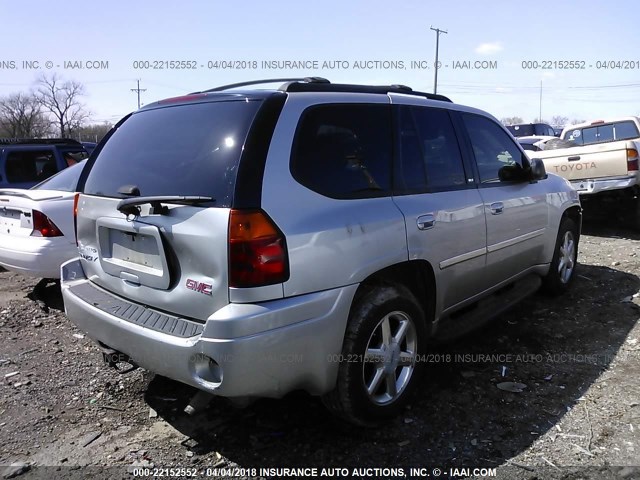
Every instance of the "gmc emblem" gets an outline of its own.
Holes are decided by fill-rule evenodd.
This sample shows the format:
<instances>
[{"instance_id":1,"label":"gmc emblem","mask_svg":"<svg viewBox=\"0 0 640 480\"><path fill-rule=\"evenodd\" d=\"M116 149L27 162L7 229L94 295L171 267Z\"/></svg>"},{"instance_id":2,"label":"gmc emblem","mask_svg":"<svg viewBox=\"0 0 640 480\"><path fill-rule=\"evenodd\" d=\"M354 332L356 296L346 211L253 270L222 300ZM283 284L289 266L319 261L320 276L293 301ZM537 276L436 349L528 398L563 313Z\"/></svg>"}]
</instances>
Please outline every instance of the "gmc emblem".
<instances>
[{"instance_id":1,"label":"gmc emblem","mask_svg":"<svg viewBox=\"0 0 640 480\"><path fill-rule=\"evenodd\" d=\"M203 282L199 282L192 279L186 279L186 288L206 295L212 296L212 284L208 284Z\"/></svg>"}]
</instances>

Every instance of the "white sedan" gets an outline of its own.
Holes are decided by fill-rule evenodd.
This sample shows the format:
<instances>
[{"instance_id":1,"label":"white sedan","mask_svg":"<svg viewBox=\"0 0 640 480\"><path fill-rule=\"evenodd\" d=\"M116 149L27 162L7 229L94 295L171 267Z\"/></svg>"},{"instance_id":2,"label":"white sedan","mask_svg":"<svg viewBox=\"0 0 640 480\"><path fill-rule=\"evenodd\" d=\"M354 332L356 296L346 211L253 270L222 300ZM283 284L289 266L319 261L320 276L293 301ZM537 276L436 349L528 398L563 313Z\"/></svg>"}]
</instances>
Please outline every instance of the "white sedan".
<instances>
[{"instance_id":1,"label":"white sedan","mask_svg":"<svg viewBox=\"0 0 640 480\"><path fill-rule=\"evenodd\" d=\"M557 137L553 136L525 136L516 138L525 151L539 151L545 149L545 144L551 140L556 139L557 141Z\"/></svg>"},{"instance_id":2,"label":"white sedan","mask_svg":"<svg viewBox=\"0 0 640 480\"><path fill-rule=\"evenodd\" d=\"M528 136L524 137L515 138L531 158L536 155L527 152L535 152L543 150L549 150L563 148L568 148L576 146L576 143L553 136Z\"/></svg>"},{"instance_id":3,"label":"white sedan","mask_svg":"<svg viewBox=\"0 0 640 480\"><path fill-rule=\"evenodd\" d=\"M85 162L81 162L66 169L30 189L0 189L0 265L10 270L37 277L56 279L60 277L60 265L78 254L76 243L73 210L78 180Z\"/></svg>"}]
</instances>

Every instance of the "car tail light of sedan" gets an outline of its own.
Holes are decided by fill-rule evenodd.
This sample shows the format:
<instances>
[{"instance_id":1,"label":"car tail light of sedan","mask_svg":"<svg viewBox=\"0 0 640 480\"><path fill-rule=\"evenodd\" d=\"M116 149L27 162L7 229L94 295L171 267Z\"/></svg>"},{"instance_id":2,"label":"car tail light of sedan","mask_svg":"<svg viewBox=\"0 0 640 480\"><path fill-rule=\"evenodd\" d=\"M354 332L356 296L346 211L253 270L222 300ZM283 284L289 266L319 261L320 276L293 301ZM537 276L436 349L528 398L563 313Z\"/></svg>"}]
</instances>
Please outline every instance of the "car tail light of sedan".
<instances>
[{"instance_id":1,"label":"car tail light of sedan","mask_svg":"<svg viewBox=\"0 0 640 480\"><path fill-rule=\"evenodd\" d=\"M37 210L33 210L33 231L30 236L45 237L56 237L63 236L63 234L53 221L43 213Z\"/></svg>"}]
</instances>

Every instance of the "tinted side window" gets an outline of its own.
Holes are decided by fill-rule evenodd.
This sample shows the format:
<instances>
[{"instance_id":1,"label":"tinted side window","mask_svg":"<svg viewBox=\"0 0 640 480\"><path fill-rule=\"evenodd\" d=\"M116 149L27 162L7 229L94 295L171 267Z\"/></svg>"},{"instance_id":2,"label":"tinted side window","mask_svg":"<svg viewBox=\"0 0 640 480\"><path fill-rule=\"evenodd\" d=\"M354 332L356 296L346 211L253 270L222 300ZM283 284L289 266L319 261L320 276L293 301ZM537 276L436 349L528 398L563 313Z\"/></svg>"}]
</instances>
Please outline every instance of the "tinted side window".
<instances>
[{"instance_id":1,"label":"tinted side window","mask_svg":"<svg viewBox=\"0 0 640 480\"><path fill-rule=\"evenodd\" d=\"M54 154L52 150L17 150L7 153L5 169L9 183L32 182L40 181L49 177L58 171Z\"/></svg>"},{"instance_id":2,"label":"tinted side window","mask_svg":"<svg viewBox=\"0 0 640 480\"><path fill-rule=\"evenodd\" d=\"M418 191L434 191L458 188L465 185L465 174L457 140L449 115L446 110L423 107L407 107L400 107L400 116L399 155L396 190L401 193L410 193Z\"/></svg>"},{"instance_id":3,"label":"tinted side window","mask_svg":"<svg viewBox=\"0 0 640 480\"><path fill-rule=\"evenodd\" d=\"M462 117L469 135L479 174L481 183L487 183L511 180L514 176L514 172L522 168L521 160L522 154L512 138L496 123L488 118L478 115L464 113Z\"/></svg>"},{"instance_id":4,"label":"tinted side window","mask_svg":"<svg viewBox=\"0 0 640 480\"><path fill-rule=\"evenodd\" d=\"M60 150L67 166L73 165L89 157L89 153L84 149L76 149L72 150Z\"/></svg>"},{"instance_id":5,"label":"tinted side window","mask_svg":"<svg viewBox=\"0 0 640 480\"><path fill-rule=\"evenodd\" d=\"M303 115L297 130L294 142L290 167L293 177L303 185L316 192L332 198L363 198L390 195L392 145L390 105L331 104L313 107L307 110Z\"/></svg>"}]
</instances>

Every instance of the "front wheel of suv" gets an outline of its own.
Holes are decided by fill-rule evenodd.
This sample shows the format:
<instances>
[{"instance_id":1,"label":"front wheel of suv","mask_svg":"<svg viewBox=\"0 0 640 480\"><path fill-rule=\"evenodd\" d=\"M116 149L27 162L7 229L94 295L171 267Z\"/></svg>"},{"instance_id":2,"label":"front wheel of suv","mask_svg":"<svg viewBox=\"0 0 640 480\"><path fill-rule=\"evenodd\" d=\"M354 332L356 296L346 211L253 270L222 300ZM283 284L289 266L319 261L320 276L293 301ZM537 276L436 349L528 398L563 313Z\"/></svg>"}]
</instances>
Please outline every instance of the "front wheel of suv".
<instances>
[{"instance_id":1,"label":"front wheel of suv","mask_svg":"<svg viewBox=\"0 0 640 480\"><path fill-rule=\"evenodd\" d=\"M578 230L576 222L566 216L561 222L556 243L553 257L548 274L543 279L543 287L544 291L552 295L559 295L565 292L568 288L573 280L577 263L578 244L579 238Z\"/></svg>"},{"instance_id":2,"label":"front wheel of suv","mask_svg":"<svg viewBox=\"0 0 640 480\"><path fill-rule=\"evenodd\" d=\"M359 425L375 425L377 421L394 416L405 406L420 381L424 362L420 361L426 349L427 337L423 311L413 294L403 285L386 285L368 288L352 307L343 345L336 388L322 398L326 406L342 418Z\"/></svg>"}]
</instances>

